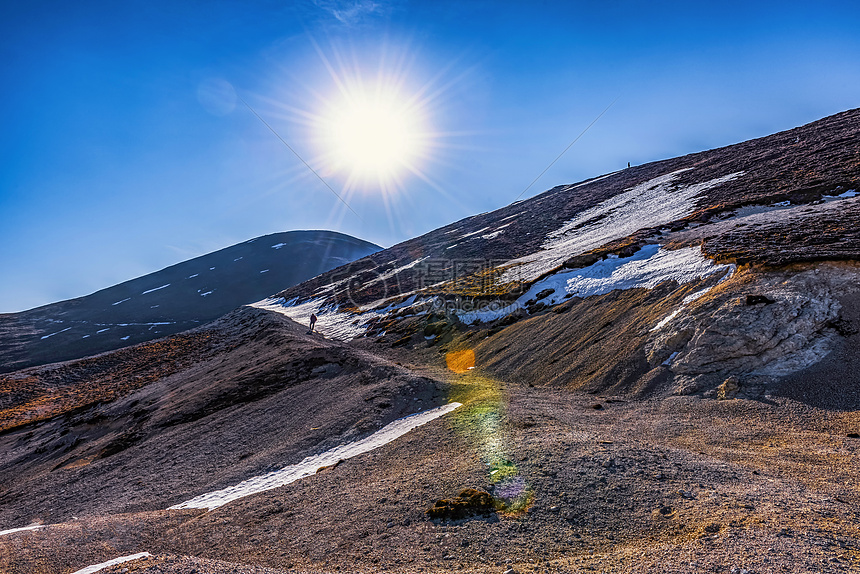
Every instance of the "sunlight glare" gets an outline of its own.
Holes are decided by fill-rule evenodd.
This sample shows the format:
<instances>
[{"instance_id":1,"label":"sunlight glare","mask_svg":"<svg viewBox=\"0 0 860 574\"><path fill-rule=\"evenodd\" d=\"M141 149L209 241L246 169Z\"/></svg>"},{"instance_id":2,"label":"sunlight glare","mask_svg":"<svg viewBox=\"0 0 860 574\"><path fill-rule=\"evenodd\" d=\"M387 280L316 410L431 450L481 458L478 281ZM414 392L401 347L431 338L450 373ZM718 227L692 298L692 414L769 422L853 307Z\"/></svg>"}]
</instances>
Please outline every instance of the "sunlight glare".
<instances>
[{"instance_id":1,"label":"sunlight glare","mask_svg":"<svg viewBox=\"0 0 860 574\"><path fill-rule=\"evenodd\" d=\"M404 169L414 171L416 162L425 154L427 134L424 115L417 105L393 88L359 86L352 86L340 101L330 104L328 112L323 117L324 138L332 170L336 172L344 172L352 183L377 183L384 186L392 183Z\"/></svg>"}]
</instances>

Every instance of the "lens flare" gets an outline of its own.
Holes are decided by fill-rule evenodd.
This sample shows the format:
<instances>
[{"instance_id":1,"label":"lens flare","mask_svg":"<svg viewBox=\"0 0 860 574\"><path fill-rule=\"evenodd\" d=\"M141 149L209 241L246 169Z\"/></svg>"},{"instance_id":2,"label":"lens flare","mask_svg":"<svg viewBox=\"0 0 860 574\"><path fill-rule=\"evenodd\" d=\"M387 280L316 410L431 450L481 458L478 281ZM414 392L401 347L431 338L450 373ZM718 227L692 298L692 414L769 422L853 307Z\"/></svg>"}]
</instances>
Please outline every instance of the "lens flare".
<instances>
[{"instance_id":1,"label":"lens flare","mask_svg":"<svg viewBox=\"0 0 860 574\"><path fill-rule=\"evenodd\" d=\"M474 351L470 349L459 351L454 351L447 353L445 357L447 366L451 370L456 373L463 373L475 367L475 355Z\"/></svg>"},{"instance_id":2,"label":"lens flare","mask_svg":"<svg viewBox=\"0 0 860 574\"><path fill-rule=\"evenodd\" d=\"M535 492L514 462L509 442L506 420L506 408L504 396L499 382L474 370L468 369L460 372L452 389L452 399L464 404L450 419L456 431L472 442L487 470L487 477L497 509L508 515L517 515L527 510L534 502ZM474 365L474 352L470 350L447 354L448 365L457 367L470 362Z\"/></svg>"}]
</instances>

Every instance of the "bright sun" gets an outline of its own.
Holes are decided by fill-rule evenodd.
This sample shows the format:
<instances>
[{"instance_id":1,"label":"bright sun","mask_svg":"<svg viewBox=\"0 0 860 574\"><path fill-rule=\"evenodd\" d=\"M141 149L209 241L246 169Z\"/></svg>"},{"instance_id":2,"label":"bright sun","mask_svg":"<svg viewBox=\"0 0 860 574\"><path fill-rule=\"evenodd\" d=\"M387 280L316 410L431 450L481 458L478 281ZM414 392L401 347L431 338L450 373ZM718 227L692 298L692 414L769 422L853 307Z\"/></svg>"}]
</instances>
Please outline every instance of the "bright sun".
<instances>
[{"instance_id":1,"label":"bright sun","mask_svg":"<svg viewBox=\"0 0 860 574\"><path fill-rule=\"evenodd\" d=\"M416 171L415 163L425 152L426 130L420 108L393 90L387 93L379 89L372 89L369 94L365 89L352 89L341 101L331 104L324 122L326 145L333 169L338 172L345 170L353 185L362 181L377 183L384 185L397 178L404 169Z\"/></svg>"}]
</instances>

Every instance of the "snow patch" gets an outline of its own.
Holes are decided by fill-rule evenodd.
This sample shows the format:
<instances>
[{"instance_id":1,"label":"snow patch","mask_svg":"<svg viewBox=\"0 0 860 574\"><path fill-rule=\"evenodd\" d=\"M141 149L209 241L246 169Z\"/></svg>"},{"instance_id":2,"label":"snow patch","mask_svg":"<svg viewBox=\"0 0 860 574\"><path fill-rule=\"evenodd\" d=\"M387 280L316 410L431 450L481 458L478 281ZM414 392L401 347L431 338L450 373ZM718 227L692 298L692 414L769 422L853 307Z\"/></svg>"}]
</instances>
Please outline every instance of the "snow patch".
<instances>
[{"instance_id":1,"label":"snow patch","mask_svg":"<svg viewBox=\"0 0 860 574\"><path fill-rule=\"evenodd\" d=\"M742 176L744 172L738 172L697 184L675 187L674 180L688 168L669 173L639 184L624 192L583 211L554 231L547 235L540 251L505 263L514 267L505 271L499 279L500 283L523 280L530 281L559 267L565 260L629 235L641 229L657 227L685 217L693 213L695 206L695 198L702 192Z\"/></svg>"},{"instance_id":2,"label":"snow patch","mask_svg":"<svg viewBox=\"0 0 860 574\"><path fill-rule=\"evenodd\" d=\"M126 337L122 337L119 339L124 341L129 339L131 337L129 336L124 336Z\"/></svg>"},{"instance_id":3,"label":"snow patch","mask_svg":"<svg viewBox=\"0 0 860 574\"><path fill-rule=\"evenodd\" d=\"M319 469L370 451L385 445L412 430L458 408L462 404L454 402L426 411L414 414L394 421L366 438L339 446L320 454L307 457L298 464L287 466L280 470L255 477L228 488L204 494L182 503L170 507L169 509L202 508L212 510L237 499L254 494L283 486L305 477L315 474Z\"/></svg>"},{"instance_id":4,"label":"snow patch","mask_svg":"<svg viewBox=\"0 0 860 574\"><path fill-rule=\"evenodd\" d=\"M200 275L198 274L193 274L186 278L188 279L192 278L197 277Z\"/></svg>"},{"instance_id":5,"label":"snow patch","mask_svg":"<svg viewBox=\"0 0 860 574\"><path fill-rule=\"evenodd\" d=\"M71 329L71 327L66 327L68 328L63 329L60 331L55 332L48 335L42 336L41 339L42 340L46 339L60 333L67 331Z\"/></svg>"},{"instance_id":6,"label":"snow patch","mask_svg":"<svg viewBox=\"0 0 860 574\"><path fill-rule=\"evenodd\" d=\"M824 195L823 198L826 201L830 201L838 199L842 199L851 198L857 196L858 192L854 189L850 189L841 194L833 196Z\"/></svg>"},{"instance_id":7,"label":"snow patch","mask_svg":"<svg viewBox=\"0 0 860 574\"><path fill-rule=\"evenodd\" d=\"M486 240L493 239L504 233L504 228L512 224L510 223L499 226L492 232L488 234L482 235L481 238Z\"/></svg>"},{"instance_id":8,"label":"snow patch","mask_svg":"<svg viewBox=\"0 0 860 574\"><path fill-rule=\"evenodd\" d=\"M99 564L94 565L78 570L71 574L93 574L108 567L130 561L151 556L151 554L147 552L141 552L136 554L119 557Z\"/></svg>"},{"instance_id":9,"label":"snow patch","mask_svg":"<svg viewBox=\"0 0 860 574\"><path fill-rule=\"evenodd\" d=\"M690 247L672 251L663 249L658 245L647 245L631 257L623 258L612 256L585 268L556 273L537 282L513 303L505 306L498 301L481 309L457 313L460 320L467 324L492 321L502 318L515 311L525 307L526 303L537 299L537 294L546 290L552 291L540 300L550 306L573 296L582 297L604 294L617 289L652 288L667 280L673 280L680 284L684 284L723 272L724 276L717 284L731 276L735 269L734 265L716 264L702 255L698 247ZM713 287L688 295L684 300L684 305L700 297ZM680 307L651 330L659 330L680 312Z\"/></svg>"},{"instance_id":10,"label":"snow patch","mask_svg":"<svg viewBox=\"0 0 860 574\"><path fill-rule=\"evenodd\" d=\"M107 331L110 330L110 327L109 327L97 331L96 334L99 334Z\"/></svg>"},{"instance_id":11,"label":"snow patch","mask_svg":"<svg viewBox=\"0 0 860 574\"><path fill-rule=\"evenodd\" d=\"M115 306L122 303L127 301L131 299L131 297L112 303L112 306Z\"/></svg>"},{"instance_id":12,"label":"snow patch","mask_svg":"<svg viewBox=\"0 0 860 574\"><path fill-rule=\"evenodd\" d=\"M490 227L486 227L479 229L479 230L464 234L458 237L457 239L461 239L461 240L469 237L486 231L490 229Z\"/></svg>"},{"instance_id":13,"label":"snow patch","mask_svg":"<svg viewBox=\"0 0 860 574\"><path fill-rule=\"evenodd\" d=\"M340 312L337 305L322 306L324 299L320 298L310 300L300 304L295 304L295 299L287 301L283 298L268 299L249 305L253 307L263 309L283 314L302 325L309 325L311 314L316 314L318 318L314 329L327 338L347 341L363 335L366 330L366 324L375 314L360 315L346 312Z\"/></svg>"},{"instance_id":14,"label":"snow patch","mask_svg":"<svg viewBox=\"0 0 860 574\"><path fill-rule=\"evenodd\" d=\"M215 290L211 290L200 294L200 296L205 297L213 293L214 291Z\"/></svg>"},{"instance_id":15,"label":"snow patch","mask_svg":"<svg viewBox=\"0 0 860 574\"><path fill-rule=\"evenodd\" d=\"M165 285L144 291L144 292L140 294L146 294L159 290L163 289L170 286L170 284L165 284Z\"/></svg>"},{"instance_id":16,"label":"snow patch","mask_svg":"<svg viewBox=\"0 0 860 574\"><path fill-rule=\"evenodd\" d=\"M264 269L259 272L260 274L265 273L271 271L268 269Z\"/></svg>"},{"instance_id":17,"label":"snow patch","mask_svg":"<svg viewBox=\"0 0 860 574\"><path fill-rule=\"evenodd\" d=\"M279 249L283 247L289 245L286 243L279 243L275 245L270 246L274 249Z\"/></svg>"},{"instance_id":18,"label":"snow patch","mask_svg":"<svg viewBox=\"0 0 860 574\"><path fill-rule=\"evenodd\" d=\"M729 270L715 285L702 289L684 297L681 306L679 307L655 325L649 332L654 332L658 331L664 327L678 315L681 311L685 309L688 304L702 297L718 285L731 278L734 274L737 268L733 263L727 266Z\"/></svg>"},{"instance_id":19,"label":"snow patch","mask_svg":"<svg viewBox=\"0 0 860 574\"><path fill-rule=\"evenodd\" d=\"M671 313L659 322L652 328L648 332L655 332L660 330L680 313L683 308L683 306L676 309ZM668 364L667 362L662 364Z\"/></svg>"},{"instance_id":20,"label":"snow patch","mask_svg":"<svg viewBox=\"0 0 860 574\"><path fill-rule=\"evenodd\" d=\"M469 325L481 322L490 322L504 317L522 307L520 303L515 303L505 306L498 302L494 302L484 308L470 311L457 312L458 319L462 322Z\"/></svg>"},{"instance_id":21,"label":"snow patch","mask_svg":"<svg viewBox=\"0 0 860 574\"><path fill-rule=\"evenodd\" d=\"M664 281L674 280L680 284L688 283L730 269L731 265L716 264L702 255L699 247L691 247L674 250L666 250L657 245L647 245L630 257L620 258L612 256L587 267L554 274L534 284L518 301L522 303L534 298L541 290L552 289L553 293L544 299L549 304L561 301L565 295L585 297L607 293L616 289L653 288Z\"/></svg>"},{"instance_id":22,"label":"snow patch","mask_svg":"<svg viewBox=\"0 0 860 574\"><path fill-rule=\"evenodd\" d=\"M287 301L283 298L270 298L248 305L252 307L264 309L282 314L303 325L309 325L311 314L317 314L317 321L315 325L315 331L328 338L346 341L363 336L367 330L367 324L372 320L396 310L415 305L424 304L423 300L416 304L416 297L413 293L409 298L399 303L394 303L384 306L386 300L381 300L362 306L359 313L340 311L339 306L335 304L324 304L324 298L317 298L309 300L300 304L296 304L297 298ZM401 297L409 294L404 292Z\"/></svg>"},{"instance_id":23,"label":"snow patch","mask_svg":"<svg viewBox=\"0 0 860 574\"><path fill-rule=\"evenodd\" d=\"M26 531L30 531L40 529L45 527L45 525L34 524L24 527L22 527L5 530L0 531L0 536Z\"/></svg>"}]
</instances>

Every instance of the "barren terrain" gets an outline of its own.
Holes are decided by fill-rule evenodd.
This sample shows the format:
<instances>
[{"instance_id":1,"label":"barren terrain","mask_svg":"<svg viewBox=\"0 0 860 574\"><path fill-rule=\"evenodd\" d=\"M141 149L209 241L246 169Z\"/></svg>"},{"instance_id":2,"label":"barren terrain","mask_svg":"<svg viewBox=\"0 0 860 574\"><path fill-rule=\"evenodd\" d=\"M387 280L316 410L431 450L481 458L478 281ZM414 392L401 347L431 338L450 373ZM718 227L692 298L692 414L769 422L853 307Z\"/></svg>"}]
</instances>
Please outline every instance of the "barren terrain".
<instances>
[{"instance_id":1,"label":"barren terrain","mask_svg":"<svg viewBox=\"0 0 860 574\"><path fill-rule=\"evenodd\" d=\"M18 370L0 377L0 572L70 574L85 567L143 552L151 554L100 570L156 574L330 572L553 572L790 573L860 571L860 254L857 250L860 172L860 111L853 110L789 131L734 146L641 166L550 191L491 213L471 217L320 276L191 331L87 358ZM195 497L274 473L337 447L373 436L393 421L443 405L457 408L369 452L341 459L293 482L207 509L170 509ZM317 333L306 330L309 314L318 314Z\"/></svg>"}]
</instances>

